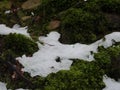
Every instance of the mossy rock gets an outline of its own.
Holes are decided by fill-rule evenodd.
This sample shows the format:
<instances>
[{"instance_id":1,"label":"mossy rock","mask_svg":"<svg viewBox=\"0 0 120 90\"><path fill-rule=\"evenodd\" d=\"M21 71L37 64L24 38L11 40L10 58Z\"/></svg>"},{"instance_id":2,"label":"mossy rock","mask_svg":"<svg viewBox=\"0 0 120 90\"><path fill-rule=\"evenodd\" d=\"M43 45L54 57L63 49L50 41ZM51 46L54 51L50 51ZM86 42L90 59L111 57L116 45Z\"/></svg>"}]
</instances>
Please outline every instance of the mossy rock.
<instances>
[{"instance_id":1,"label":"mossy rock","mask_svg":"<svg viewBox=\"0 0 120 90\"><path fill-rule=\"evenodd\" d=\"M9 35L4 37L4 46L5 50L9 49L13 51L15 54L20 55L27 54L25 55L30 55L37 51L38 49L38 47L36 43L31 39L23 35L19 34L9 34Z\"/></svg>"}]
</instances>

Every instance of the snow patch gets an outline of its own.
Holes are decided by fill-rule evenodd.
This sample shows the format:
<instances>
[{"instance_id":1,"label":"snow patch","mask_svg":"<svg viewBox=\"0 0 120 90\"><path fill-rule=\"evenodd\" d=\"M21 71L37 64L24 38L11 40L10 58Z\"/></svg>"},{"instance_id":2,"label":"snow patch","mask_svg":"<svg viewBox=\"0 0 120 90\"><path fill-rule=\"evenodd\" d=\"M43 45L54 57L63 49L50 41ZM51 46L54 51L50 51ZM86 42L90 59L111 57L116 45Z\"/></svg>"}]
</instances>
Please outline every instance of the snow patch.
<instances>
[{"instance_id":1,"label":"snow patch","mask_svg":"<svg viewBox=\"0 0 120 90\"><path fill-rule=\"evenodd\" d=\"M120 82L115 81L115 80L110 78L106 76L103 77L103 82L104 82L106 86L103 90L120 90Z\"/></svg>"},{"instance_id":2,"label":"snow patch","mask_svg":"<svg viewBox=\"0 0 120 90\"><path fill-rule=\"evenodd\" d=\"M30 89L26 89L18 88L20 89L15 89L18 90L28 90Z\"/></svg>"},{"instance_id":3,"label":"snow patch","mask_svg":"<svg viewBox=\"0 0 120 90\"><path fill-rule=\"evenodd\" d=\"M28 37L30 37L29 33L27 33L27 27L21 27L18 25L17 24L12 27L14 28L10 28L3 24L0 24L0 34L3 35L7 35L11 33L23 34L24 35Z\"/></svg>"},{"instance_id":4,"label":"snow patch","mask_svg":"<svg viewBox=\"0 0 120 90\"><path fill-rule=\"evenodd\" d=\"M120 42L120 32L114 32L105 36L103 39L96 41L96 42L89 45L78 43L69 45L65 44L63 44L58 41L60 37L60 34L57 32L52 32L48 34L46 35L48 36L43 36L39 37L39 41L43 43L43 44L38 43L38 45L40 49L36 52L34 53L32 57L28 57L24 55L22 57L18 57L17 60L24 66L23 71L28 72L30 73L32 77L39 75L45 77L49 74L51 73L55 73L59 71L60 70L69 70L72 63L73 62L69 59L81 59L85 60L90 61L94 60L94 55L90 52L97 52L98 47L100 46L104 46L106 48L111 46L116 42ZM56 60L58 58L60 59L58 63Z\"/></svg>"},{"instance_id":5,"label":"snow patch","mask_svg":"<svg viewBox=\"0 0 120 90\"><path fill-rule=\"evenodd\" d=\"M13 90L11 89L7 89L6 85L8 85L2 82L0 82L0 90ZM28 89L24 89L21 88L17 89L14 90L30 90Z\"/></svg>"},{"instance_id":6,"label":"snow patch","mask_svg":"<svg viewBox=\"0 0 120 90\"><path fill-rule=\"evenodd\" d=\"M6 85L5 83L1 82L0 83L0 90L7 90Z\"/></svg>"},{"instance_id":7,"label":"snow patch","mask_svg":"<svg viewBox=\"0 0 120 90\"><path fill-rule=\"evenodd\" d=\"M4 14L8 14L12 11L8 10L4 12L6 13Z\"/></svg>"}]
</instances>

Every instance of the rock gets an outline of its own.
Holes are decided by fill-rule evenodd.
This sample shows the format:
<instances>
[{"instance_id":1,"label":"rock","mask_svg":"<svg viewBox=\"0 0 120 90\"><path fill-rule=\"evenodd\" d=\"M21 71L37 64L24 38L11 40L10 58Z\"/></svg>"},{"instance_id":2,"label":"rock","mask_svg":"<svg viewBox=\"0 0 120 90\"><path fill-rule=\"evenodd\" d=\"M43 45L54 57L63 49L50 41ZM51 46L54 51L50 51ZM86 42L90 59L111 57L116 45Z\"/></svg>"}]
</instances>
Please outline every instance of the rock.
<instances>
[{"instance_id":1,"label":"rock","mask_svg":"<svg viewBox=\"0 0 120 90\"><path fill-rule=\"evenodd\" d=\"M58 28L60 25L60 21L58 20L54 20L52 21L51 21L47 27L47 29L52 30Z\"/></svg>"},{"instance_id":2,"label":"rock","mask_svg":"<svg viewBox=\"0 0 120 90\"><path fill-rule=\"evenodd\" d=\"M22 4L22 8L25 10L30 9L32 9L40 5L41 4L41 0L28 0Z\"/></svg>"},{"instance_id":3,"label":"rock","mask_svg":"<svg viewBox=\"0 0 120 90\"><path fill-rule=\"evenodd\" d=\"M25 16L21 18L23 21L24 21L31 18L31 16Z\"/></svg>"}]
</instances>

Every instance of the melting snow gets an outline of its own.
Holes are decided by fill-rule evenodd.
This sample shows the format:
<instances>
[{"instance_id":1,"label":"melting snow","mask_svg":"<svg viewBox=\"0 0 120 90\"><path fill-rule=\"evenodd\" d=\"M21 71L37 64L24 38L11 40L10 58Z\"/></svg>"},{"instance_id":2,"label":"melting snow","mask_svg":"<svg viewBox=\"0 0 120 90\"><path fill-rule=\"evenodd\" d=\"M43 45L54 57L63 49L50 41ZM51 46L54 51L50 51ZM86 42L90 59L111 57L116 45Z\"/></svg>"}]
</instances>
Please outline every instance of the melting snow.
<instances>
[{"instance_id":1,"label":"melting snow","mask_svg":"<svg viewBox=\"0 0 120 90\"><path fill-rule=\"evenodd\" d=\"M29 33L27 33L27 27L21 27L18 25L17 24L12 27L14 28L10 28L3 24L0 24L0 34L3 35L7 35L11 33L23 34L24 35L30 37Z\"/></svg>"},{"instance_id":2,"label":"melting snow","mask_svg":"<svg viewBox=\"0 0 120 90\"><path fill-rule=\"evenodd\" d=\"M30 89L26 89L18 88L20 89L15 89L18 90L28 90Z\"/></svg>"},{"instance_id":3,"label":"melting snow","mask_svg":"<svg viewBox=\"0 0 120 90\"><path fill-rule=\"evenodd\" d=\"M4 14L8 14L12 11L8 10L4 12L6 13Z\"/></svg>"},{"instance_id":4,"label":"melting snow","mask_svg":"<svg viewBox=\"0 0 120 90\"><path fill-rule=\"evenodd\" d=\"M98 45L99 46L103 46L106 48L111 46L116 42L120 42L120 32L114 32L105 36L103 39L96 41L96 42L89 45L83 44L78 43L70 45L64 44L63 44L59 42L60 34L56 32L50 32L46 37L44 36L39 37L39 42L37 42L39 47L39 49L38 51L34 53L32 57L27 57L24 55L21 57L15 58L20 61L19 62L23 64L24 68L23 67L23 71L29 72L30 73L32 77L38 75L45 77L49 74L53 72L57 72L60 70L69 70L72 63L72 60L69 59L81 59L85 60L90 61L94 60L94 55L90 53L93 52L97 52ZM27 28L25 27L22 28L18 25L17 24L13 26L13 28L6 27L4 24L0 24L0 34L3 35L7 35L11 33L17 33L25 35L29 37L30 37L29 33L27 33ZM120 86L120 82L116 82L116 81L110 78L104 76L103 80L107 87L102 90L119 90ZM0 83L0 90L7 90L6 86L7 85L1 82ZM55 60L59 58L60 59L59 62ZM20 89L16 89L19 90L23 90L22 88ZM40 44L40 42L41 42L44 44Z\"/></svg>"},{"instance_id":5,"label":"melting snow","mask_svg":"<svg viewBox=\"0 0 120 90\"><path fill-rule=\"evenodd\" d=\"M6 88L6 84L2 82L0 82L0 90L11 90L13 89L8 89ZM28 89L24 89L21 88L17 89L14 90L30 90Z\"/></svg>"},{"instance_id":6,"label":"melting snow","mask_svg":"<svg viewBox=\"0 0 120 90\"><path fill-rule=\"evenodd\" d=\"M7 90L6 85L5 83L0 82L0 90Z\"/></svg>"},{"instance_id":7,"label":"melting snow","mask_svg":"<svg viewBox=\"0 0 120 90\"><path fill-rule=\"evenodd\" d=\"M106 76L104 76L103 78L103 82L107 85L106 86L103 90L120 90L120 82L115 81L115 80L110 78Z\"/></svg>"},{"instance_id":8,"label":"melting snow","mask_svg":"<svg viewBox=\"0 0 120 90\"><path fill-rule=\"evenodd\" d=\"M26 57L24 54L22 57L18 57L17 60L19 60L19 62L23 64L24 68L23 67L23 71L28 72L30 73L32 77L38 75L45 77L49 74L53 72L54 73L59 71L60 70L69 70L72 63L73 62L69 59L81 59L85 60L90 61L94 60L94 56L95 55L91 54L91 50L93 52L97 52L98 45L99 46L104 46L106 48L110 46L116 42L119 42L120 40L120 32L116 32L106 35L105 38L97 41L96 42L89 45L83 44L78 43L70 45L64 44L63 44L58 41L60 37L60 34L56 32L52 32L48 34L47 37L43 36L39 37L39 41L44 43L42 44L38 43L39 48L41 48L37 51L39 52L35 52L32 57ZM62 61L58 62L55 60L59 57L61 60Z\"/></svg>"}]
</instances>

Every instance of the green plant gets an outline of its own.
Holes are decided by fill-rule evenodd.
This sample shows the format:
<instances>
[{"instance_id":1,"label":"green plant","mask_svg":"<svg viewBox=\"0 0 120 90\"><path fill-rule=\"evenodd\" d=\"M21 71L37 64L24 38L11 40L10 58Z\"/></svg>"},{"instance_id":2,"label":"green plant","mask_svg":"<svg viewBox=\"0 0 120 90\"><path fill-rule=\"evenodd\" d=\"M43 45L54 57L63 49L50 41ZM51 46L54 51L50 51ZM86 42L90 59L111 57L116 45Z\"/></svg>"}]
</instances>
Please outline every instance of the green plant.
<instances>
[{"instance_id":1,"label":"green plant","mask_svg":"<svg viewBox=\"0 0 120 90\"><path fill-rule=\"evenodd\" d=\"M4 37L4 47L6 50L9 49L13 51L16 55L21 55L25 54L28 55L32 54L36 51L38 50L38 46L37 45L34 41L27 37L23 35L19 34L9 34L8 36Z\"/></svg>"},{"instance_id":2,"label":"green plant","mask_svg":"<svg viewBox=\"0 0 120 90\"><path fill-rule=\"evenodd\" d=\"M95 41L101 37L100 34L103 34L104 35L106 29L107 31L105 24L106 26L106 22L107 23L105 18L101 13L95 14L88 12L81 10L83 9L78 9L72 8L68 10L66 10L66 11L62 13L61 18L61 27L59 31L62 35L61 36L61 42L66 43L74 43L78 42L85 43L90 43Z\"/></svg>"},{"instance_id":3,"label":"green plant","mask_svg":"<svg viewBox=\"0 0 120 90\"><path fill-rule=\"evenodd\" d=\"M55 89L62 90L74 90L72 89L79 90L86 90L90 89L88 90L96 89L98 90L103 88L104 86L104 84L102 80L103 78L104 71L97 66L94 62L89 62L80 60L76 60L71 67L72 68L68 71L64 70L60 71L55 74L49 74L51 75L47 76L46 81L47 83L45 85L45 90L52 90L50 89L57 90Z\"/></svg>"},{"instance_id":4,"label":"green plant","mask_svg":"<svg viewBox=\"0 0 120 90\"><path fill-rule=\"evenodd\" d=\"M94 0L94 2L95 2L100 6L101 10L105 12L112 13L120 14L120 0Z\"/></svg>"},{"instance_id":5,"label":"green plant","mask_svg":"<svg viewBox=\"0 0 120 90\"><path fill-rule=\"evenodd\" d=\"M119 44L115 46L112 46L106 49L102 47L99 47L99 52L95 54L95 56L96 64L103 69L108 76L114 78L116 80L118 80L120 77L120 45Z\"/></svg>"}]
</instances>

